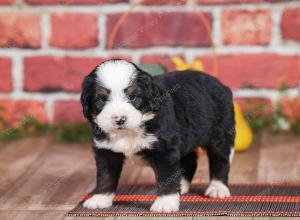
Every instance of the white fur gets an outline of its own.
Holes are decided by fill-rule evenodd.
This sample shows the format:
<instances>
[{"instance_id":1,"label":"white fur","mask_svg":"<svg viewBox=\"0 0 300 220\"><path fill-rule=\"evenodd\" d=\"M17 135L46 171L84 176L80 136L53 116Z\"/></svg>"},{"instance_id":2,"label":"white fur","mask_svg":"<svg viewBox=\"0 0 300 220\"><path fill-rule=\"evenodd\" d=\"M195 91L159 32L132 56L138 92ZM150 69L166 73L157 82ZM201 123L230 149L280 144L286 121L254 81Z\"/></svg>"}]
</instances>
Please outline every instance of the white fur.
<instances>
[{"instance_id":1,"label":"white fur","mask_svg":"<svg viewBox=\"0 0 300 220\"><path fill-rule=\"evenodd\" d=\"M180 196L177 192L176 194L165 195L157 197L150 209L151 211L156 212L172 212L177 211L179 210L180 200Z\"/></svg>"},{"instance_id":2,"label":"white fur","mask_svg":"<svg viewBox=\"0 0 300 220\"><path fill-rule=\"evenodd\" d=\"M108 61L98 66L97 71L97 80L106 88L110 90L109 99L105 105L102 111L96 116L95 121L99 126L103 130L108 133L118 129L118 126L114 122L113 118L117 116L117 117L124 116L127 118L126 123L126 128L130 129L134 129L138 127L141 123L143 118L141 112L134 108L129 102L124 91L128 87L129 87L136 76L136 68L130 63L126 61L122 60L117 60L115 61Z\"/></svg>"},{"instance_id":3,"label":"white fur","mask_svg":"<svg viewBox=\"0 0 300 220\"><path fill-rule=\"evenodd\" d=\"M234 147L231 147L229 159L231 165L232 162L234 157L235 151Z\"/></svg>"},{"instance_id":4,"label":"white fur","mask_svg":"<svg viewBox=\"0 0 300 220\"><path fill-rule=\"evenodd\" d=\"M109 141L98 141L94 138L95 146L98 148L102 148L125 154L126 156L130 156L143 149L151 148L153 143L158 140L154 135L146 134L140 125L144 122L150 120L154 117L154 114L149 112L144 114L138 110L131 104L129 102L124 91L129 86L136 76L136 68L129 62L121 60L111 61L105 62L98 67L97 72L97 76L100 83L106 88L110 90L108 100L100 113L95 118L95 123L105 132L109 134ZM114 118L124 116L127 118L122 130L120 130L118 125L115 124Z\"/></svg>"},{"instance_id":5,"label":"white fur","mask_svg":"<svg viewBox=\"0 0 300 220\"><path fill-rule=\"evenodd\" d=\"M181 178L181 184L180 182L181 186L181 194L184 194L188 192L189 191L190 183L189 181L184 178Z\"/></svg>"},{"instance_id":6,"label":"white fur","mask_svg":"<svg viewBox=\"0 0 300 220\"><path fill-rule=\"evenodd\" d=\"M112 206L114 196L116 195L112 193L113 194L96 194L94 195L83 203L83 207L90 209L94 209L98 208L102 209L103 208L107 208Z\"/></svg>"},{"instance_id":7,"label":"white fur","mask_svg":"<svg viewBox=\"0 0 300 220\"><path fill-rule=\"evenodd\" d=\"M130 83L134 78L136 74L136 68L130 63L124 60L111 60L113 61L109 61L105 62L98 66L97 71L97 75L99 80L103 83L106 88L113 90L113 92L116 92L124 89L127 88Z\"/></svg>"},{"instance_id":8,"label":"white fur","mask_svg":"<svg viewBox=\"0 0 300 220\"><path fill-rule=\"evenodd\" d=\"M142 113L136 109L131 104L126 101L117 100L113 100L106 103L102 111L96 116L95 121L99 126L102 130L108 133L118 131L119 126L114 123L114 119L112 119L116 116L125 116L127 119L125 123L125 128L128 129L135 129L139 127L141 125L143 117Z\"/></svg>"},{"instance_id":9,"label":"white fur","mask_svg":"<svg viewBox=\"0 0 300 220\"><path fill-rule=\"evenodd\" d=\"M149 112L142 115L142 121L145 122L150 120L154 118L155 116L155 114Z\"/></svg>"},{"instance_id":10,"label":"white fur","mask_svg":"<svg viewBox=\"0 0 300 220\"><path fill-rule=\"evenodd\" d=\"M115 152L123 153L126 156L130 156L134 154L143 149L148 149L152 147L153 143L157 141L157 139L154 135L150 134L145 135L142 129L137 129L139 130L121 130L115 133L110 133L109 136L109 141L105 140L106 141L99 141L95 139L94 138L95 145L96 147L100 149L100 148L109 149Z\"/></svg>"},{"instance_id":11,"label":"white fur","mask_svg":"<svg viewBox=\"0 0 300 220\"><path fill-rule=\"evenodd\" d=\"M211 198L223 198L228 197L230 196L230 192L227 186L222 183L221 181L217 180L212 180L209 185L205 192L205 195Z\"/></svg>"}]
</instances>

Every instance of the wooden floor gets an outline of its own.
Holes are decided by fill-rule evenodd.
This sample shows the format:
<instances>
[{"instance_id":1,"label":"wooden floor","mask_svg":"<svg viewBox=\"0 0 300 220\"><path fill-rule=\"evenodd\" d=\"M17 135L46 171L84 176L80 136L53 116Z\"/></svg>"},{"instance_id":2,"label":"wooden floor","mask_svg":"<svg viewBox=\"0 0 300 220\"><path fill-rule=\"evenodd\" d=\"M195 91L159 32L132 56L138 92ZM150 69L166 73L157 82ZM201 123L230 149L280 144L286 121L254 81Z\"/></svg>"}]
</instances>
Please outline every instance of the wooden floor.
<instances>
[{"instance_id":1,"label":"wooden floor","mask_svg":"<svg viewBox=\"0 0 300 220\"><path fill-rule=\"evenodd\" d=\"M36 139L26 139L10 143L0 143L0 220L9 219L63 219L66 212L74 207L78 202L87 192L91 191L95 184L95 167L91 149L88 145L82 145L72 144L67 145L54 142L49 138L40 138ZM230 177L230 182L241 183L270 182L270 183L281 182L300 183L300 139L290 135L272 136L264 133L257 138L251 149L244 153L236 154L232 166ZM128 162L125 166L122 174L121 181L131 182L140 181L153 181L154 177L151 169L146 167L136 167ZM199 160L199 164L196 176L194 182L208 182L208 173L207 158L203 155ZM78 218L68 217L65 219L84 219ZM216 216L209 219L218 219ZM121 219L119 218L106 218L109 219ZM238 219L229 217L226 219ZM254 219L250 217L244 219Z\"/></svg>"}]
</instances>

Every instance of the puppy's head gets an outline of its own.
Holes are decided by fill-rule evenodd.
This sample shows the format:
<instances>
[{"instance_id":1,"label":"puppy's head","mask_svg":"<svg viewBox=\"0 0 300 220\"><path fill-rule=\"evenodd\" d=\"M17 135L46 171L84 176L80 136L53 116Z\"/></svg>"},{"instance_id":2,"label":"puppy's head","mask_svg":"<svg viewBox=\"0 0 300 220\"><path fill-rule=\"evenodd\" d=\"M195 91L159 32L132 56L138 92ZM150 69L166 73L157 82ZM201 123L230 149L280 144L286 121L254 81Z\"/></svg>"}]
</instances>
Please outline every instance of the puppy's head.
<instances>
[{"instance_id":1,"label":"puppy's head","mask_svg":"<svg viewBox=\"0 0 300 220\"><path fill-rule=\"evenodd\" d=\"M81 98L84 116L91 122L97 124L100 129L108 133L121 131L122 130L134 130L138 128L146 121L152 119L160 107L162 94L162 90L153 80L152 76L138 68L137 66L132 63L122 60L109 60L99 65L84 79Z\"/></svg>"}]
</instances>

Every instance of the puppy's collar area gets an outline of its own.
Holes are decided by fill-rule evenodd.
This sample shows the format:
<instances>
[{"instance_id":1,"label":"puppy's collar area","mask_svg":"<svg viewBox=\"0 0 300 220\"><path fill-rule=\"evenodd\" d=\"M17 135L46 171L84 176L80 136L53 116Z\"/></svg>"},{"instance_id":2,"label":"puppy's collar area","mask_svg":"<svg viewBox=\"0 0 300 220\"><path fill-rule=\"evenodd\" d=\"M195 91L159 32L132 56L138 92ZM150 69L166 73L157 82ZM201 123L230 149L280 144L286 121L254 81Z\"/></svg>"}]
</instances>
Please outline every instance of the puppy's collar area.
<instances>
[{"instance_id":1,"label":"puppy's collar area","mask_svg":"<svg viewBox=\"0 0 300 220\"><path fill-rule=\"evenodd\" d=\"M127 157L135 154L145 149L150 149L153 147L154 143L158 141L157 137L154 135L149 133L145 133L144 129L143 128L139 128L139 129L132 131L134 130L120 130L116 132L110 133L108 135L108 139L101 140L97 140L94 136L93 142L94 140L94 146L99 149L107 149L117 153L122 153Z\"/></svg>"}]
</instances>

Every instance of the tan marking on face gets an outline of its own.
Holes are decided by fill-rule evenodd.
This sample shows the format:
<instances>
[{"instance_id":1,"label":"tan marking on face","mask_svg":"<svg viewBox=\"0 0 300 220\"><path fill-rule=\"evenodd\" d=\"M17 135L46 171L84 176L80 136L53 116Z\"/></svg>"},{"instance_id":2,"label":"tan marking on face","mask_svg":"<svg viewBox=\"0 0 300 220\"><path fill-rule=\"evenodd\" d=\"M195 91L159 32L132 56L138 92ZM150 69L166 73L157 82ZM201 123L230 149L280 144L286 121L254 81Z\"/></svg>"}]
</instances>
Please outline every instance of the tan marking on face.
<instances>
[{"instance_id":1,"label":"tan marking on face","mask_svg":"<svg viewBox=\"0 0 300 220\"><path fill-rule=\"evenodd\" d=\"M135 86L129 86L126 90L127 95L130 95L128 96L132 95L136 88Z\"/></svg>"},{"instance_id":2,"label":"tan marking on face","mask_svg":"<svg viewBox=\"0 0 300 220\"><path fill-rule=\"evenodd\" d=\"M108 96L109 95L109 91L103 87L101 87L99 93L99 95L104 96Z\"/></svg>"}]
</instances>

